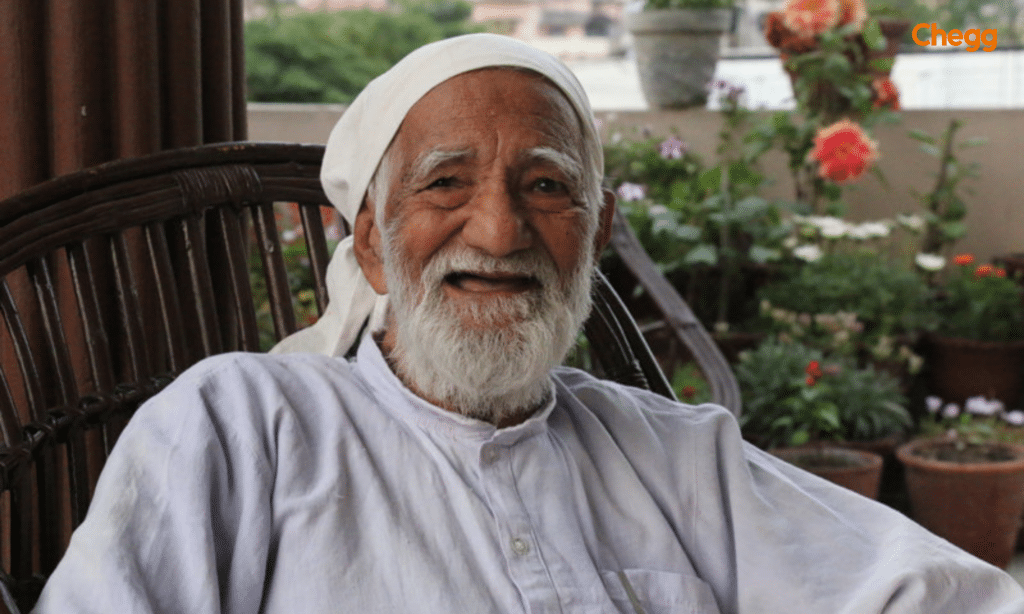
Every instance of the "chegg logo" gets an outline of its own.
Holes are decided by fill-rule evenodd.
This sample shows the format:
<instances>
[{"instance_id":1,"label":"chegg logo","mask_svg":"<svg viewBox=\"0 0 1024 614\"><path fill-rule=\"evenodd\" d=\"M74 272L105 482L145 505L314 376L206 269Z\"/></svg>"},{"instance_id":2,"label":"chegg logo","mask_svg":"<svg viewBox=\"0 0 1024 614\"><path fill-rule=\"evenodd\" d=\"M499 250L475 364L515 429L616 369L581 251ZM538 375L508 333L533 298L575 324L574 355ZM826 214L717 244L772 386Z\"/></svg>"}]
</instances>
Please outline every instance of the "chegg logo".
<instances>
[{"instance_id":1,"label":"chegg logo","mask_svg":"<svg viewBox=\"0 0 1024 614\"><path fill-rule=\"evenodd\" d=\"M981 30L974 28L963 31L954 28L948 32L938 28L936 23L919 23L912 29L912 37L915 43L921 46L935 46L940 44L944 46L948 45L959 46L963 43L967 44L966 51L973 52L982 47L985 52L992 52L997 47L998 34L996 29L989 29ZM927 31L923 40L918 36L921 30Z\"/></svg>"}]
</instances>

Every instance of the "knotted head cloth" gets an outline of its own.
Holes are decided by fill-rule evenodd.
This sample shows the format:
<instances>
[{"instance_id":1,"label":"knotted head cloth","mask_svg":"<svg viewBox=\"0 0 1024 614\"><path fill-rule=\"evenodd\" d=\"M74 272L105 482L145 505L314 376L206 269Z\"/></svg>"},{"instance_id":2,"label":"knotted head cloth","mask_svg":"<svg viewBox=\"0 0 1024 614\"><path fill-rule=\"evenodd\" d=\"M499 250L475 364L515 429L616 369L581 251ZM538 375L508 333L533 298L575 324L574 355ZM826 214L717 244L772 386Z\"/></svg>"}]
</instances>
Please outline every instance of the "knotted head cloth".
<instances>
[{"instance_id":1,"label":"knotted head cloth","mask_svg":"<svg viewBox=\"0 0 1024 614\"><path fill-rule=\"evenodd\" d=\"M517 67L531 70L544 76L564 94L578 115L590 155L583 163L592 165L596 177L603 176L603 157L588 99L581 85L569 69L553 56L509 37L489 34L471 34L435 42L417 49L367 85L343 114L329 136L322 165L321 180L327 196L352 228L369 184L383 156L410 108L434 87L459 74L488 67ZM271 353L306 352L342 357L354 343L365 322L370 318L368 330L375 330L383 324L388 297L377 295L365 277L355 257L352 235L340 242L327 268L328 307L315 324L284 339L272 349Z\"/></svg>"}]
</instances>

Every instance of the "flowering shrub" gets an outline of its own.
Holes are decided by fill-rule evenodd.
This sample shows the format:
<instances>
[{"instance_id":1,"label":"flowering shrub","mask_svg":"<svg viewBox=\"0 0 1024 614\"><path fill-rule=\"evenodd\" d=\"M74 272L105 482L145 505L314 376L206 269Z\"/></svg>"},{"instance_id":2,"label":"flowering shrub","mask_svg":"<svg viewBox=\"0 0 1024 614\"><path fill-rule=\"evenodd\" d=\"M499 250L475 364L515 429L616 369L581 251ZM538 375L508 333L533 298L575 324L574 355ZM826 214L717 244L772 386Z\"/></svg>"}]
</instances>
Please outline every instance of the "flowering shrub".
<instances>
[{"instance_id":1,"label":"flowering shrub","mask_svg":"<svg viewBox=\"0 0 1024 614\"><path fill-rule=\"evenodd\" d=\"M759 294L762 301L762 313L769 317L772 331L786 339L796 340L830 353L855 357L863 352L871 360L905 363L911 375L921 368L921 358L911 350L920 331L934 329L936 322L931 290L921 276L871 252L856 253L831 253L804 264L793 275L765 286Z\"/></svg>"},{"instance_id":2,"label":"flowering shrub","mask_svg":"<svg viewBox=\"0 0 1024 614\"><path fill-rule=\"evenodd\" d=\"M871 440L900 432L911 424L898 382L890 375L870 369L857 369L848 362L825 358L820 351L800 344L768 340L754 349L743 353L736 371L744 401L744 409L739 421L745 434L764 447L795 445L822 440Z\"/></svg>"},{"instance_id":3,"label":"flowering shrub","mask_svg":"<svg viewBox=\"0 0 1024 614\"><path fill-rule=\"evenodd\" d=\"M1008 410L1001 401L978 396L967 398L962 407L955 403L947 403L937 396L932 395L925 399L926 414L921 423L921 431L923 435L941 437L958 444L960 448L1000 441L1013 441L1020 442L1024 436L1024 411L1017 409Z\"/></svg>"},{"instance_id":4,"label":"flowering shrub","mask_svg":"<svg viewBox=\"0 0 1024 614\"><path fill-rule=\"evenodd\" d=\"M940 321L938 332L946 335L982 341L1006 341L1024 339L1024 291L1016 280L1008 278L1004 269L988 264L974 265L975 259L973 255L964 253L954 257L955 268L944 284L937 305Z\"/></svg>"}]
</instances>

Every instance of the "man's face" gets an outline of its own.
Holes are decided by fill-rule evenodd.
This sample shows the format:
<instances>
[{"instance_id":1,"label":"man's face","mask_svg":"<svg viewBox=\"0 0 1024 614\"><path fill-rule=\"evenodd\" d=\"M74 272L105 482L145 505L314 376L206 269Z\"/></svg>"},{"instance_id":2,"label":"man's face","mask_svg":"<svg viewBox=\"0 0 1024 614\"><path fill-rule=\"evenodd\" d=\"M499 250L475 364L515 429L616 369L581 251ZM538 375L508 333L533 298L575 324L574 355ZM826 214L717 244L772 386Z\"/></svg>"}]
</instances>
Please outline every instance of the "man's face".
<instances>
[{"instance_id":1,"label":"man's face","mask_svg":"<svg viewBox=\"0 0 1024 614\"><path fill-rule=\"evenodd\" d=\"M586 201L580 128L575 112L561 93L541 76L506 69L487 69L456 76L433 89L410 110L392 144L389 163L390 187L380 235L381 270L364 269L377 290L390 293L392 310L384 342L405 382L424 397L449 409L497 422L517 420L542 401L549 388L547 372L563 358L588 312L599 203Z\"/></svg>"}]
</instances>

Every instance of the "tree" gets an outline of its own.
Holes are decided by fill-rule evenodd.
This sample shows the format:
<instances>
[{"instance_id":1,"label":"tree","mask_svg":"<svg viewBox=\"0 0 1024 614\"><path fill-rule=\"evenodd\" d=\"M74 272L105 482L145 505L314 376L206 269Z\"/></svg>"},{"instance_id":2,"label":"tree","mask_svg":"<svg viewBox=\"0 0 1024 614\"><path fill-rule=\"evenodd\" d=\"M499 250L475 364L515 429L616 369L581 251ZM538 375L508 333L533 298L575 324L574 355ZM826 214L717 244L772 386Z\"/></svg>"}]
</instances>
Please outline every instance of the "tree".
<instances>
[{"instance_id":1,"label":"tree","mask_svg":"<svg viewBox=\"0 0 1024 614\"><path fill-rule=\"evenodd\" d=\"M253 102L348 103L375 77L384 72L411 51L427 43L477 30L466 21L472 8L465 0L406 0L397 11L379 12L366 9L349 11L296 13L291 15L273 14L269 17L248 22L245 29L248 97Z\"/></svg>"}]
</instances>

